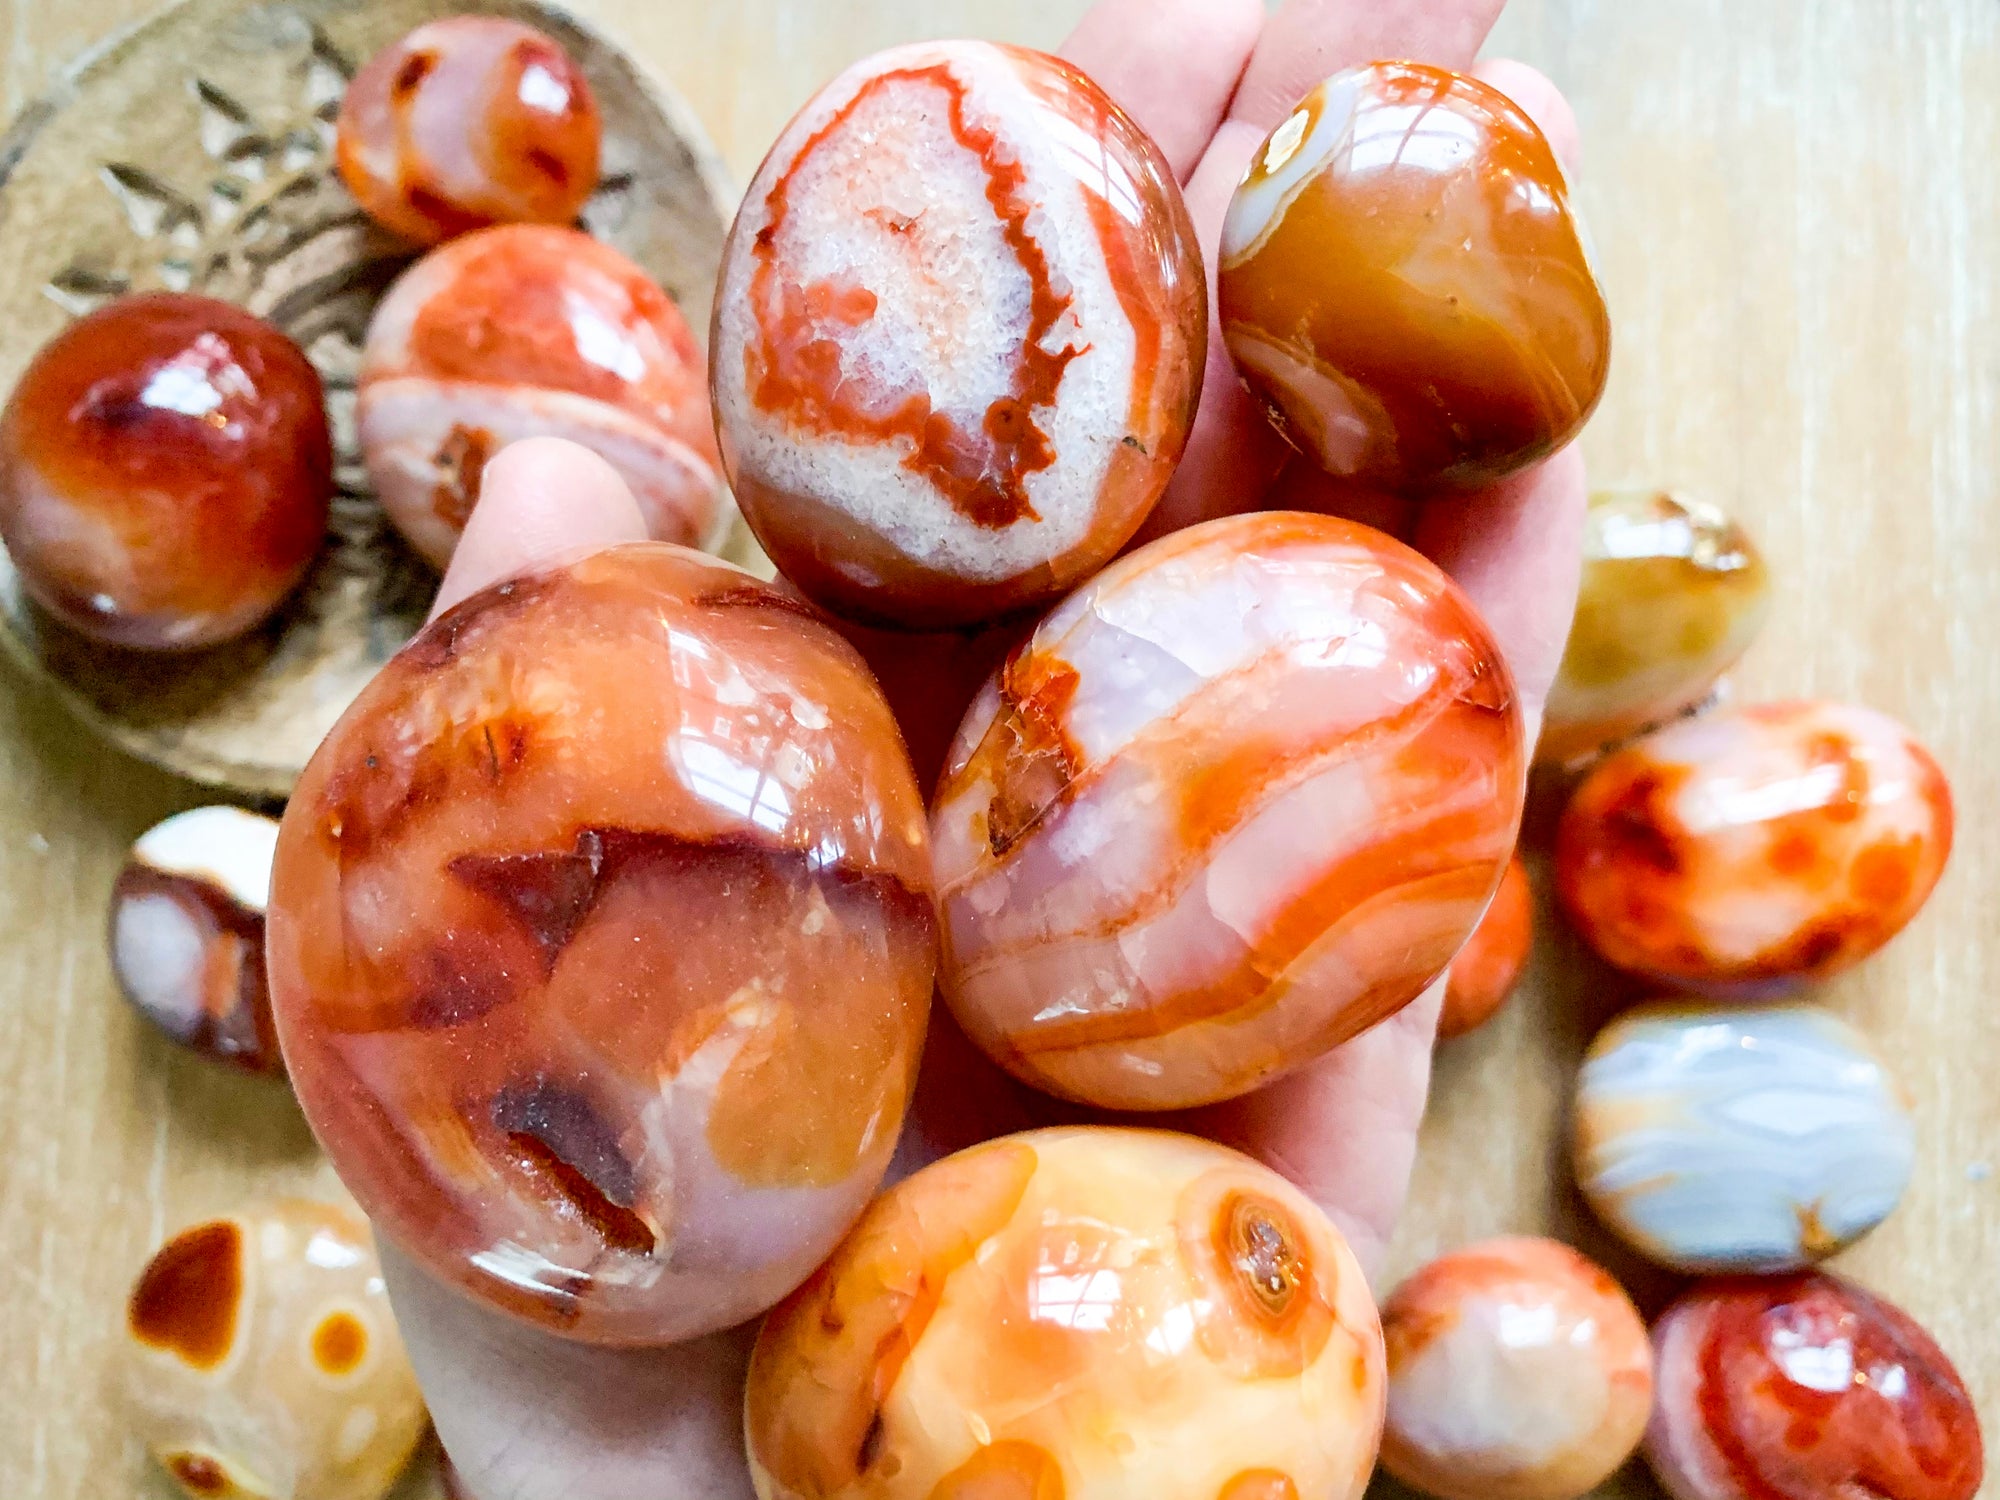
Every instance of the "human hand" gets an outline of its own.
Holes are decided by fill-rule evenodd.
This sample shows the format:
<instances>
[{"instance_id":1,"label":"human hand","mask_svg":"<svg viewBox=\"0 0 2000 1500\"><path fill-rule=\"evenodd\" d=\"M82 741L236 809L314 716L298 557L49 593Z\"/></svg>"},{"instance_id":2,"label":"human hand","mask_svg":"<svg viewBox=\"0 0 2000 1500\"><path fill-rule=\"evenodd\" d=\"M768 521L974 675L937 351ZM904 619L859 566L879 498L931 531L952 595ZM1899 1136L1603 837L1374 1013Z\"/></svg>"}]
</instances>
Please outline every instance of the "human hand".
<instances>
[{"instance_id":1,"label":"human hand","mask_svg":"<svg viewBox=\"0 0 2000 1500\"><path fill-rule=\"evenodd\" d=\"M734 1499L751 1493L741 1449L740 1395L751 1333L745 1329L655 1351L606 1350L565 1342L497 1315L436 1284L385 1245L394 1303L443 1439L480 1500ZM1392 56L1468 67L1504 0L1290 0L1269 18L1258 0L1101 0L1061 50L1116 97L1155 138L1180 179L1210 263L1229 196L1262 139L1312 85L1343 66ZM1367 522L1410 541L1458 579L1486 615L1510 660L1533 731L1562 650L1575 590L1584 495L1581 459L1572 449L1486 492L1413 504L1332 480L1289 452L1240 387L1214 328L1201 408L1183 463L1147 531L1152 535L1211 516L1268 507L1320 510ZM1293 1179L1329 1211L1369 1267L1377 1268L1402 1203L1425 1097L1440 988L1315 1065L1253 1096L1158 1123L1199 1131L1251 1152ZM533 440L496 457L440 595L439 607L547 559L643 536L638 509L610 469L568 444ZM1080 1114L1022 1088L981 1057L937 1010L898 1169L995 1134ZM905 723L914 744L939 746L994 655L996 632L963 637L870 637L861 643L879 666L890 649L928 674L930 721ZM1533 115L1567 164L1575 155L1575 124L1551 84L1525 66L1493 61L1474 69Z\"/></svg>"}]
</instances>

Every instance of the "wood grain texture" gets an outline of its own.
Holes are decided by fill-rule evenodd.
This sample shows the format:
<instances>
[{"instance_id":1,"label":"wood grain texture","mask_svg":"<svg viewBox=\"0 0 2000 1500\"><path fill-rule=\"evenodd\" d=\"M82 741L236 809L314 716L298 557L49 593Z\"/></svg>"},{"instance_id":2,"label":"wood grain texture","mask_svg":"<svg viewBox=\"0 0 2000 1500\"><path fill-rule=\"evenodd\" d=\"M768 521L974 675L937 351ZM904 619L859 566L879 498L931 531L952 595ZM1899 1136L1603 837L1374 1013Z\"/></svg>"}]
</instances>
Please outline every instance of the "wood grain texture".
<instances>
[{"instance_id":1,"label":"wood grain texture","mask_svg":"<svg viewBox=\"0 0 2000 1500\"><path fill-rule=\"evenodd\" d=\"M1610 397L1584 440L1598 479L1678 484L1739 511L1763 542L1779 581L1772 623L1738 681L1742 695L1847 695L1903 716L1930 741L1956 780L1961 843L1944 885L1911 932L1823 997L1879 1040L1918 1103L1921 1162L1905 1207L1842 1264L1931 1325L2000 1431L2000 1098L1987 1048L2000 1049L2000 822L2000 583L2000 327L1990 250L2000 237L2000 7L1987 0L1653 0L1515 0L1491 49L1535 61L1568 91L1586 132L1580 187L1615 310L1618 348ZM163 1230L259 1190L329 1183L283 1091L208 1070L145 1033L113 996L102 945L103 899L125 844L154 818L198 800L192 790L98 747L20 676L0 671L0 1283L0 1495L57 1499L169 1493L122 1434L106 1396L107 1361L126 1282ZM1575 1061L1590 1030L1627 992L1550 928L1525 991L1495 1025L1443 1054L1398 1264L1502 1229L1554 1229L1632 1271L1604 1245L1567 1189L1557 1131ZM613 30L685 92L741 181L794 106L847 59L895 41L957 32L1052 46L1082 9L1081 0L704 0L596 0L575 7ZM146 0L0 0L0 101L11 112L33 97L56 64L144 13ZM1634 1272L1641 1297L1656 1302L1668 1283ZM1655 1495L1635 1476L1602 1494Z\"/></svg>"}]
</instances>

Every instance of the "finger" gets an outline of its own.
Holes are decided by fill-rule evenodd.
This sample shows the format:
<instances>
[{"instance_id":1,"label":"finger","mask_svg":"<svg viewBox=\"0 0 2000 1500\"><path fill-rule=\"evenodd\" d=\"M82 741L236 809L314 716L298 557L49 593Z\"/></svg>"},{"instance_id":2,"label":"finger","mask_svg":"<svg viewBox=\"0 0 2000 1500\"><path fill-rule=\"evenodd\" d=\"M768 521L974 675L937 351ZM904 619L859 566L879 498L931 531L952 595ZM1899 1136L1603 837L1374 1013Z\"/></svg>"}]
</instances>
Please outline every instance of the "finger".
<instances>
[{"instance_id":1,"label":"finger","mask_svg":"<svg viewBox=\"0 0 2000 1500\"><path fill-rule=\"evenodd\" d=\"M600 456L577 444L557 438L529 438L504 447L485 467L479 498L447 570L432 610L434 616L478 590L536 566L625 541L642 540L648 535L643 518L624 481Z\"/></svg>"},{"instance_id":2,"label":"finger","mask_svg":"<svg viewBox=\"0 0 2000 1500\"><path fill-rule=\"evenodd\" d=\"M1168 159L1177 181L1186 181L1223 117L1264 22L1262 0L1098 0L1060 48L1060 55L1090 76L1146 130Z\"/></svg>"},{"instance_id":3,"label":"finger","mask_svg":"<svg viewBox=\"0 0 2000 1500\"><path fill-rule=\"evenodd\" d=\"M379 1247L393 1307L443 1445L472 1495L481 1500L627 1500L640 1494L658 1500L748 1500L753 1491L743 1455L740 1407L753 1329L742 1329L655 1350L610 1350L561 1340L487 1309L437 1283L385 1242Z\"/></svg>"},{"instance_id":4,"label":"finger","mask_svg":"<svg viewBox=\"0 0 2000 1500\"><path fill-rule=\"evenodd\" d=\"M1408 1007L1310 1066L1256 1093L1186 1114L1183 1127L1244 1151L1287 1177L1326 1211L1347 1238L1372 1282L1379 1274L1405 1199L1429 1087L1431 1057L1444 989L1442 978Z\"/></svg>"},{"instance_id":5,"label":"finger","mask_svg":"<svg viewBox=\"0 0 2000 1500\"><path fill-rule=\"evenodd\" d=\"M1580 163L1581 141L1579 128L1572 108L1555 84L1543 73L1529 65L1512 59L1485 59L1474 66L1472 74L1510 98L1535 122L1566 172L1574 175Z\"/></svg>"},{"instance_id":6,"label":"finger","mask_svg":"<svg viewBox=\"0 0 2000 1500\"><path fill-rule=\"evenodd\" d=\"M1232 195L1265 137L1312 87L1341 68L1384 58L1413 58L1457 68L1470 67L1504 0L1380 0L1361 6L1350 0L1290 0L1266 22L1225 118L1186 184L1184 194L1209 266L1211 326L1201 405L1181 464L1139 538L1142 542L1205 519L1246 511L1264 504L1291 451L1271 427L1236 377L1222 336L1214 276L1221 226Z\"/></svg>"}]
</instances>

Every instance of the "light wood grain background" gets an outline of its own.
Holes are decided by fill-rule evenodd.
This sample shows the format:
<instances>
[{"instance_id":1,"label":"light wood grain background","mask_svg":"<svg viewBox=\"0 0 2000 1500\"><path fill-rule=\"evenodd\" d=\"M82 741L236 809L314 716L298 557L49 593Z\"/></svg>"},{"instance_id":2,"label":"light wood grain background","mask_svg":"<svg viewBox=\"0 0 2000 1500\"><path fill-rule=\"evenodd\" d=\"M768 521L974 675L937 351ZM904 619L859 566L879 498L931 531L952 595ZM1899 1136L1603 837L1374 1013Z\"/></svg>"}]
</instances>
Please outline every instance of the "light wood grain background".
<instances>
[{"instance_id":1,"label":"light wood grain background","mask_svg":"<svg viewBox=\"0 0 2000 1500\"><path fill-rule=\"evenodd\" d=\"M1930 908L1898 943L1824 996L1881 1041L1917 1101L1923 1155L1906 1205L1843 1266L1913 1310L1954 1354L1999 1434L2000 1428L2000 919L2000 336L1994 250L2000 235L2000 5L1991 0L1515 0L1492 47L1539 64L1569 92L1586 132L1581 187L1614 308L1619 345L1610 395L1585 440L1596 478L1681 484L1737 510L1765 544L1779 583L1773 621L1738 682L1745 695L1848 695L1905 717L1931 742L1954 777L1961 817L1957 858ZM133 1021L113 995L102 942L106 888L129 839L156 818L201 799L191 788L92 744L44 695L0 669L0 1496L58 1500L168 1493L121 1431L107 1397L107 1361L127 1280L164 1230L260 1190L327 1181L284 1090L223 1075L176 1053ZM1558 935L1548 936L1526 991L1499 1023L1443 1055L1398 1266L1491 1231L1551 1228L1609 1255L1573 1203L1554 1143L1579 1046L1621 992ZM976 34L1052 47L1084 7L1080 0L597 0L579 4L684 90L741 182L792 108L841 64L873 48L925 35ZM146 0L0 0L0 105L10 114L34 97L58 64L147 11ZM1655 1494L1636 1477L1603 1493ZM1666 1284L1634 1272L1648 1301Z\"/></svg>"}]
</instances>

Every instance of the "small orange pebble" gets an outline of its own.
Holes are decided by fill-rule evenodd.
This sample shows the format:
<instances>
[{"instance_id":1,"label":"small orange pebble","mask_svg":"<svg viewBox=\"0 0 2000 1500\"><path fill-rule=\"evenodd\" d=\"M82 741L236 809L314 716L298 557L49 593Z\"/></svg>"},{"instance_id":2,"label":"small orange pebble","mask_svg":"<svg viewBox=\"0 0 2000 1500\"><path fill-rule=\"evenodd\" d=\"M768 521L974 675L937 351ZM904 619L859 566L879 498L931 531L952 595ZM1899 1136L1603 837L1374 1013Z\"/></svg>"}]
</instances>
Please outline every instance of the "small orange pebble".
<instances>
[{"instance_id":1,"label":"small orange pebble","mask_svg":"<svg viewBox=\"0 0 2000 1500\"><path fill-rule=\"evenodd\" d=\"M699 546L715 528L721 490L702 351L677 306L642 269L616 250L576 230L542 225L505 225L460 237L426 255L390 288L370 322L359 380L356 420L370 479L390 520L435 567L445 567L478 497L485 465L504 445L533 435L569 438L593 450L626 480L653 539Z\"/></svg>"},{"instance_id":2,"label":"small orange pebble","mask_svg":"<svg viewBox=\"0 0 2000 1500\"><path fill-rule=\"evenodd\" d=\"M366 212L386 228L422 245L497 223L524 222L567 224L574 219L598 183L602 122L592 90L577 63L555 39L523 23L492 16L460 15L425 23L373 57L348 85L337 122L336 161L341 177Z\"/></svg>"},{"instance_id":3,"label":"small orange pebble","mask_svg":"<svg viewBox=\"0 0 2000 1500\"><path fill-rule=\"evenodd\" d=\"M190 1227L164 1244L141 1273L128 1302L122 1357L127 1401L137 1433L164 1468L195 1500L380 1500L397 1478L426 1428L424 1405L396 1328L368 1226L350 1210L298 1200L279 1200Z\"/></svg>"},{"instance_id":4,"label":"small orange pebble","mask_svg":"<svg viewBox=\"0 0 2000 1500\"><path fill-rule=\"evenodd\" d=\"M1541 1238L1505 1237L1470 1246L1431 1261L1402 1284L1382 1307L1389 1385L1382 1463L1398 1480L1446 1500L1575 1500L1593 1490L1635 1451L1645 1431L1653 1388L1651 1351L1644 1322L1625 1293L1604 1270L1566 1246Z\"/></svg>"},{"instance_id":5,"label":"small orange pebble","mask_svg":"<svg viewBox=\"0 0 2000 1500\"><path fill-rule=\"evenodd\" d=\"M1484 1025L1497 1011L1517 985L1531 953L1534 934L1534 897L1523 860L1514 856L1486 913L1451 965L1439 1028L1439 1040L1452 1039Z\"/></svg>"},{"instance_id":6,"label":"small orange pebble","mask_svg":"<svg viewBox=\"0 0 2000 1500\"><path fill-rule=\"evenodd\" d=\"M379 672L335 727L300 779L280 829L266 932L274 1018L300 1104L351 1192L398 1245L442 1280L541 1327L590 1342L660 1344L752 1318L800 1284L868 1204L894 1149L924 1035L937 953L924 808L889 709L856 653L806 605L721 561L666 543L632 543L495 585L438 617Z\"/></svg>"},{"instance_id":7,"label":"small orange pebble","mask_svg":"<svg viewBox=\"0 0 2000 1500\"><path fill-rule=\"evenodd\" d=\"M749 1460L761 1500L1357 1500L1373 1468L1383 1403L1381 1335L1371 1297L1345 1242L1319 1209L1277 1174L1220 1145L1163 1132L1085 1126L1004 1137L944 1159L884 1193L829 1262L766 1320L752 1360L745 1410Z\"/></svg>"},{"instance_id":8,"label":"small orange pebble","mask_svg":"<svg viewBox=\"0 0 2000 1500\"><path fill-rule=\"evenodd\" d=\"M1307 94L1257 151L1229 206L1221 235L1217 290L1223 335L1243 380L1291 442L1331 473L1407 494L1489 484L1548 455L1575 437L1602 395L1609 369L1611 327L1559 163L1535 122L1506 96L1473 77L1414 62L1380 62L1339 72Z\"/></svg>"},{"instance_id":9,"label":"small orange pebble","mask_svg":"<svg viewBox=\"0 0 2000 1500\"><path fill-rule=\"evenodd\" d=\"M1555 856L1556 891L1580 935L1612 965L1656 979L1702 988L1753 992L1837 974L1880 948L1912 919L1937 883L1951 849L1954 815L1949 785L1935 760L1900 724L1874 710L1824 701L1794 701L1720 712L1649 734L1601 762L1576 789L1558 828Z\"/></svg>"}]
</instances>

